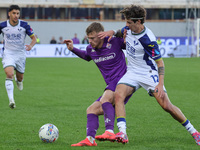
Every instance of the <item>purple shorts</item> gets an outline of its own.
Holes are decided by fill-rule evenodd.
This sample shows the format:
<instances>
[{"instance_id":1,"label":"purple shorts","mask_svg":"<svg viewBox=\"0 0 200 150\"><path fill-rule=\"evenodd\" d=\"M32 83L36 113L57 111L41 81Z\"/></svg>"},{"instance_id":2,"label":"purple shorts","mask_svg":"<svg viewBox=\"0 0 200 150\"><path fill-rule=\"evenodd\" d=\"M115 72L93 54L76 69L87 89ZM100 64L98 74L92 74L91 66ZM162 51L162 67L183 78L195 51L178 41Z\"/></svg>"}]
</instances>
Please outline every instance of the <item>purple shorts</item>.
<instances>
[{"instance_id":1,"label":"purple shorts","mask_svg":"<svg viewBox=\"0 0 200 150\"><path fill-rule=\"evenodd\" d=\"M109 89L110 90L114 92L116 88L117 84L120 79L121 78L117 78L111 82L106 86L105 90ZM131 93L131 95L125 98L124 104L126 104L132 95ZM95 101L100 101L100 100L102 96L101 96Z\"/></svg>"}]
</instances>

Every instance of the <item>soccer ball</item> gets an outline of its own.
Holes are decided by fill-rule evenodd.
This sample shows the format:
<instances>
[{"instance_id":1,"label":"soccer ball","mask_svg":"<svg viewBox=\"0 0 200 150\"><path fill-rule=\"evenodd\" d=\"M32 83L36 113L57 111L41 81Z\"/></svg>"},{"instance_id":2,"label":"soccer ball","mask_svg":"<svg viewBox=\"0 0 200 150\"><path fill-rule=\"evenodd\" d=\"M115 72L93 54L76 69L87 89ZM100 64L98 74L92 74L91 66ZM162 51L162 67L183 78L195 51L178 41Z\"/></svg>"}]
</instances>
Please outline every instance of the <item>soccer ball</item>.
<instances>
[{"instance_id":1,"label":"soccer ball","mask_svg":"<svg viewBox=\"0 0 200 150\"><path fill-rule=\"evenodd\" d=\"M39 129L39 137L43 142L47 143L51 143L57 140L59 136L59 131L57 127L54 125L49 123L44 125Z\"/></svg>"}]
</instances>

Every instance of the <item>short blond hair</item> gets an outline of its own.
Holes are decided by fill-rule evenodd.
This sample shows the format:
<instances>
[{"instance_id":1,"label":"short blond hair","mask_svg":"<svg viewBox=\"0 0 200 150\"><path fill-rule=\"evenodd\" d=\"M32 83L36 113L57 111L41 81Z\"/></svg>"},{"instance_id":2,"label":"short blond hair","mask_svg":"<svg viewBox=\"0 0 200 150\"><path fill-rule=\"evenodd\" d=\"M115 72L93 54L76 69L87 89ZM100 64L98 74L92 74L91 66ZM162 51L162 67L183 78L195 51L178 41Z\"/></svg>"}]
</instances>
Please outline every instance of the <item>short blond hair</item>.
<instances>
[{"instance_id":1,"label":"short blond hair","mask_svg":"<svg viewBox=\"0 0 200 150\"><path fill-rule=\"evenodd\" d=\"M98 22L94 22L92 23L87 27L86 32L87 36L90 32L91 33L94 31L98 33L105 30L104 29L104 28L102 24Z\"/></svg>"}]
</instances>

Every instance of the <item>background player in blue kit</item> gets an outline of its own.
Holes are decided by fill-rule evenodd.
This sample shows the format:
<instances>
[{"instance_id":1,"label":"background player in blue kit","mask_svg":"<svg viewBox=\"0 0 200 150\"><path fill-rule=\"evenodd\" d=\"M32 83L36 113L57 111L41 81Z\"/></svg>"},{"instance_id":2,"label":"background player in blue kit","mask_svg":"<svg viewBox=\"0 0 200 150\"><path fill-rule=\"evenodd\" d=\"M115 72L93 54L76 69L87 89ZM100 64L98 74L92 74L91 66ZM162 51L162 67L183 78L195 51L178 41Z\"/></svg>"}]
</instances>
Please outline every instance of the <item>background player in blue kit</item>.
<instances>
[{"instance_id":1,"label":"background player in blue kit","mask_svg":"<svg viewBox=\"0 0 200 150\"><path fill-rule=\"evenodd\" d=\"M128 138L126 132L126 125L124 101L127 96L129 96L142 87L147 90L150 95L155 97L155 98L162 108L172 116L176 120L183 125L186 129L193 137L198 145L200 145L200 134L193 126L190 122L184 115L179 108L172 104L167 94L166 90L164 86L164 72L165 70L164 65L155 36L150 29L143 25L145 21L146 16L146 12L144 8L140 6L132 5L129 7L127 7L120 11L125 16L126 22L126 28L124 28L117 33L117 35L122 37L125 33L126 48L127 54L127 62L128 62L126 74L120 79L116 88L115 95L115 107L117 119L117 125L120 132L116 134L116 141L123 143L128 143ZM102 38L108 36L112 37L115 31L108 31L98 35Z\"/></svg>"},{"instance_id":2,"label":"background player in blue kit","mask_svg":"<svg viewBox=\"0 0 200 150\"><path fill-rule=\"evenodd\" d=\"M89 45L87 46L86 50L80 50L74 47L73 46L73 40L63 40L67 45L68 49L77 55L81 58L87 61L93 60L99 69L107 85L104 92L102 96L97 99L94 103L87 108L87 135L86 139L76 144L72 144L71 146L96 146L95 138L96 132L99 126L98 116L104 114L105 125L106 129L105 133L96 137L96 139L101 140L108 140L112 141L115 140L115 135L113 129L114 129L115 111L113 105L114 93L117 83L121 77L125 74L127 68L124 54L122 50L126 47L122 38L112 38L109 43L107 38L101 39L97 36L99 32L104 31L104 27L98 22L93 22L95 23L90 24L86 30L86 33L89 41Z\"/></svg>"},{"instance_id":3,"label":"background player in blue kit","mask_svg":"<svg viewBox=\"0 0 200 150\"><path fill-rule=\"evenodd\" d=\"M5 85L7 92L9 100L9 105L12 109L16 107L13 94L14 89L13 80L14 74L14 70L16 70L16 75L15 79L18 89L21 90L23 89L23 82L22 84L25 68L26 57L25 50L30 51L36 42L36 37L35 37L32 29L28 23L19 19L20 15L20 7L17 5L11 5L8 12L9 20L0 23L0 34L2 33L3 35L4 45L3 49L2 62L4 70L6 74L6 78ZM32 39L31 43L28 45L24 45L25 41L26 34Z\"/></svg>"}]
</instances>

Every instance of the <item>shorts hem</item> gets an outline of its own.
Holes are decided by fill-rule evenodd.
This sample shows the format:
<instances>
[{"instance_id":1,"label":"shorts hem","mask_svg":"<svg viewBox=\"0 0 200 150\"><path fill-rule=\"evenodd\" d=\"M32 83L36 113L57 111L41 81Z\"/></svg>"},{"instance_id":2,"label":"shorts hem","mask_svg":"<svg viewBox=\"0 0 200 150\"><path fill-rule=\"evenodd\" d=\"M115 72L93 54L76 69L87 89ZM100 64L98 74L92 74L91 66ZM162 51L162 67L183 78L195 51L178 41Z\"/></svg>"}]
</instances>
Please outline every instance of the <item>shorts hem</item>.
<instances>
[{"instance_id":1,"label":"shorts hem","mask_svg":"<svg viewBox=\"0 0 200 150\"><path fill-rule=\"evenodd\" d=\"M126 83L119 83L116 85L122 84L135 88L136 88L136 87L130 84Z\"/></svg>"},{"instance_id":2,"label":"shorts hem","mask_svg":"<svg viewBox=\"0 0 200 150\"><path fill-rule=\"evenodd\" d=\"M11 65L9 65L2 68L4 69L8 67L14 67L15 69L15 66Z\"/></svg>"}]
</instances>

